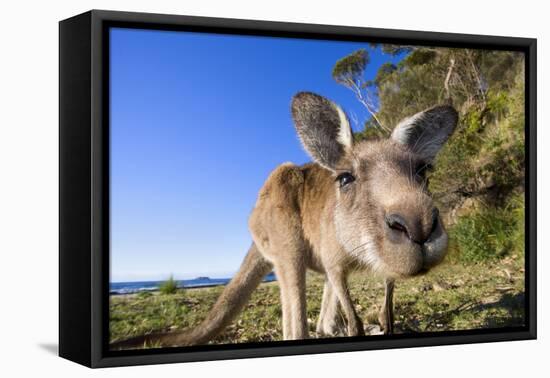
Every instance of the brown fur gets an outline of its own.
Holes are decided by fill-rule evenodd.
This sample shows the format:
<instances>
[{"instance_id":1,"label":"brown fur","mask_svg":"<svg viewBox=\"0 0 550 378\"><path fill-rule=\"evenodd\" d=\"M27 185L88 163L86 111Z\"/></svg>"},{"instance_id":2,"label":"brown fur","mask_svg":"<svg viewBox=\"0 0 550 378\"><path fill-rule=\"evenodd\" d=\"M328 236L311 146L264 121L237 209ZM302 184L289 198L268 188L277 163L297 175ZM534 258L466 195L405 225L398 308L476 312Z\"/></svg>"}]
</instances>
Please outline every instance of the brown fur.
<instances>
[{"instance_id":1,"label":"brown fur","mask_svg":"<svg viewBox=\"0 0 550 378\"><path fill-rule=\"evenodd\" d=\"M273 171L260 191L249 221L253 244L239 271L217 301L208 317L196 328L187 332L147 335L113 344L114 349L137 347L147 343L158 343L164 346L179 346L205 343L218 334L240 310L263 276L274 268L280 286L283 315L283 339L303 339L308 337L306 313L306 270L310 269L325 275L326 279L317 331L322 334L333 335L344 331L337 315L340 307L346 318L346 334L352 336L364 334L363 325L356 313L347 286L347 276L351 271L369 269L386 278L386 293L379 319L385 333L391 333L393 325L393 288L395 279L421 274L441 261L446 251L447 237L420 170L435 159L435 154L451 134L456 124L456 112L450 107L437 107L416 115L400 124L388 140L353 143L347 118L337 106L324 98L310 93L300 93L294 98L292 111L297 131L306 149L316 162L300 166L289 163L282 164ZM342 173L355 179L343 186Z\"/></svg>"}]
</instances>

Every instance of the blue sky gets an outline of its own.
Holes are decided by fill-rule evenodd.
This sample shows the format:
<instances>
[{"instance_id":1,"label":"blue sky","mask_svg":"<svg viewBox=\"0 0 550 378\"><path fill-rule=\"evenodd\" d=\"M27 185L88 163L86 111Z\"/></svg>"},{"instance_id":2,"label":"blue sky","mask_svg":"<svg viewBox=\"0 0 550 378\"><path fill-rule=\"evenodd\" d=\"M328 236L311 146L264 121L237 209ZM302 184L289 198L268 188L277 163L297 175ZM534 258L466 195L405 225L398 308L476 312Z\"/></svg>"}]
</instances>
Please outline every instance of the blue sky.
<instances>
[{"instance_id":1,"label":"blue sky","mask_svg":"<svg viewBox=\"0 0 550 378\"><path fill-rule=\"evenodd\" d=\"M269 173L279 164L286 161L302 164L310 160L297 139L290 115L290 100L296 92L307 90L319 93L340 104L352 118L362 123L369 116L349 90L335 83L331 76L332 67L338 59L360 48L368 49L372 57L365 76L372 79L381 63L398 60L360 43L143 30L114 28L111 34L111 281L159 280L172 274L179 280L198 276L229 277L237 270L251 242L247 221L258 191Z\"/></svg>"}]
</instances>

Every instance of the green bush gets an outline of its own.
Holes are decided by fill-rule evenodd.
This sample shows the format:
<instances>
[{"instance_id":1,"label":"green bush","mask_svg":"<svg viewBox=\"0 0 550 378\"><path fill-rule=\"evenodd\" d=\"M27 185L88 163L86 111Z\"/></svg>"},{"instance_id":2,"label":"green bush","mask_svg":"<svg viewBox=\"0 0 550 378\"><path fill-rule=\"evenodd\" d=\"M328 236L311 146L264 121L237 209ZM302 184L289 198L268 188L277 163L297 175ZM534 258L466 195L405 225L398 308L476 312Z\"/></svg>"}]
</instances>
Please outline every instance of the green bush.
<instances>
[{"instance_id":1,"label":"green bush","mask_svg":"<svg viewBox=\"0 0 550 378\"><path fill-rule=\"evenodd\" d=\"M454 258L462 262L477 262L496 259L511 253L524 255L524 204L523 193L512 197L508 203L502 208L487 207L459 218L456 224L450 229L451 249L454 253Z\"/></svg>"},{"instance_id":2,"label":"green bush","mask_svg":"<svg viewBox=\"0 0 550 378\"><path fill-rule=\"evenodd\" d=\"M140 291L140 293L139 291L137 295L138 297L138 298L142 299L147 298L153 295L150 291Z\"/></svg>"},{"instance_id":3,"label":"green bush","mask_svg":"<svg viewBox=\"0 0 550 378\"><path fill-rule=\"evenodd\" d=\"M523 258L525 253L525 202L524 193L520 193L510 198L509 207L511 212L510 216L515 219L515 227L511 235L512 251L519 256Z\"/></svg>"},{"instance_id":4,"label":"green bush","mask_svg":"<svg viewBox=\"0 0 550 378\"><path fill-rule=\"evenodd\" d=\"M172 275L171 275L168 280L164 282L160 285L159 289L162 294L175 294L178 290L177 282Z\"/></svg>"}]
</instances>

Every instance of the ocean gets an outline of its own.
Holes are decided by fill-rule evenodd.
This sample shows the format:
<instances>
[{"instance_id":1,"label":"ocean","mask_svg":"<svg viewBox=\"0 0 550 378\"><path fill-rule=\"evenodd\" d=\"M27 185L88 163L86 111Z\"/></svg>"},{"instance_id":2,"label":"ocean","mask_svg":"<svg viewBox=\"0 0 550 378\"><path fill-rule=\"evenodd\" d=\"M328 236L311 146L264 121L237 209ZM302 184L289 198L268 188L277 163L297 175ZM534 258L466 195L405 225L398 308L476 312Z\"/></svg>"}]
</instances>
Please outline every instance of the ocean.
<instances>
[{"instance_id":1,"label":"ocean","mask_svg":"<svg viewBox=\"0 0 550 378\"><path fill-rule=\"evenodd\" d=\"M110 282L110 294L114 295L121 294L128 294L137 293L145 291L156 291L164 281L136 281L132 282ZM226 285L232 278L220 278L198 277L197 278L186 280L177 280L178 287L185 288L189 288L206 287ZM274 273L270 273L264 278L263 282L269 282L276 281L276 277Z\"/></svg>"}]
</instances>

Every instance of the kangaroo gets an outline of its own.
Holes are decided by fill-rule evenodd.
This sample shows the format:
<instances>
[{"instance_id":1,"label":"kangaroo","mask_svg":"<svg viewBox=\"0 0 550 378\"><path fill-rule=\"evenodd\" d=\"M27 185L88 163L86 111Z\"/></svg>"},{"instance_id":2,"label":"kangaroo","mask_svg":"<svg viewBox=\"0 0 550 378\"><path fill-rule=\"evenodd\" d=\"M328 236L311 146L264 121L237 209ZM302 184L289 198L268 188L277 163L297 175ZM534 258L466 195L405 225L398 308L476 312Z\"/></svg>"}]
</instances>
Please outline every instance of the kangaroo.
<instances>
[{"instance_id":1,"label":"kangaroo","mask_svg":"<svg viewBox=\"0 0 550 378\"><path fill-rule=\"evenodd\" d=\"M111 348L116 349L141 347L145 345L180 346L203 344L219 334L241 310L264 276L274 269L280 286L283 336L285 340L306 339L308 335L306 312L306 270L310 269L324 275L325 281L317 333L332 336L343 332L349 336L364 335L363 323L356 313L347 285L348 273L359 270L371 270L385 279L385 298L378 318L384 333L393 333L393 293L395 280L422 274L442 261L446 253L448 237L438 211L427 189L426 173L431 167L438 152L452 134L457 124L458 114L452 106L436 106L399 122L388 139L355 142L348 118L340 107L326 98L310 92L299 92L292 100L291 111L297 133L304 148L314 162L299 166L287 162L278 166L270 175L261 189L249 219L249 227L253 242L238 272L226 287L206 318L199 326L188 331L150 334L112 343ZM345 316L346 325L339 321L339 307Z\"/></svg>"}]
</instances>

